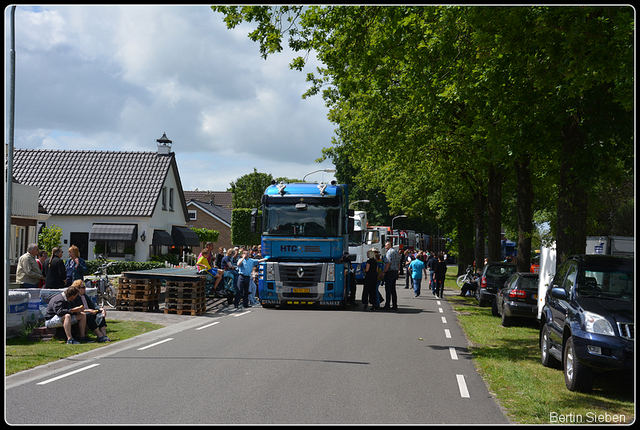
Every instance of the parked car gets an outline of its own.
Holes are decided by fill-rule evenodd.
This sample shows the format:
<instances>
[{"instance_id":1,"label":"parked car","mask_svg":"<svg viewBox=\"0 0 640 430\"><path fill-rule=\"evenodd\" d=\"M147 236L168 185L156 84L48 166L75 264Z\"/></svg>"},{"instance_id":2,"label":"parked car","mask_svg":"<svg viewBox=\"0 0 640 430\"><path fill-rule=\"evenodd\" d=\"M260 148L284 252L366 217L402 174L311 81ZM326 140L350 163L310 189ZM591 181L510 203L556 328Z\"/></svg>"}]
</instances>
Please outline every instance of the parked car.
<instances>
[{"instance_id":1,"label":"parked car","mask_svg":"<svg viewBox=\"0 0 640 430\"><path fill-rule=\"evenodd\" d=\"M549 367L556 366L561 363L564 373L566 387L572 391L588 391L592 389L594 371L623 371L633 378L634 360L634 258L603 255L579 255L569 257L558 269L547 291L541 317L540 343L542 364Z\"/></svg>"},{"instance_id":2,"label":"parked car","mask_svg":"<svg viewBox=\"0 0 640 430\"><path fill-rule=\"evenodd\" d=\"M501 316L502 321L502 325L506 327L510 325L512 317L537 318L537 306L539 275L537 273L521 272L516 272L509 277L502 288L499 289L493 302L492 309L493 316Z\"/></svg>"},{"instance_id":3,"label":"parked car","mask_svg":"<svg viewBox=\"0 0 640 430\"><path fill-rule=\"evenodd\" d=\"M516 272L516 265L512 263L498 262L488 262L483 268L482 272L481 272L479 285L475 292L475 296L478 302L481 307L493 301L498 289L502 287L507 279L514 273Z\"/></svg>"}]
</instances>

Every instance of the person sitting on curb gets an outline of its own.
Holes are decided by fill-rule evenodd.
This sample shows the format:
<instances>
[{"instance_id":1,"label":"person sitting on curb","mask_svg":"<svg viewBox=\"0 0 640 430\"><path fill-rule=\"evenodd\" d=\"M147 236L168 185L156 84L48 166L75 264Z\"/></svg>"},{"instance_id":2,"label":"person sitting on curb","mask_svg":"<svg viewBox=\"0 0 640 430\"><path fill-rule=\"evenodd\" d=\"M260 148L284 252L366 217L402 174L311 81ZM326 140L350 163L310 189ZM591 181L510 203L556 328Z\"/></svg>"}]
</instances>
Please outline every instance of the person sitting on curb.
<instances>
[{"instance_id":1,"label":"person sitting on curb","mask_svg":"<svg viewBox=\"0 0 640 430\"><path fill-rule=\"evenodd\" d=\"M67 344L80 344L73 338L71 329L72 325L77 324L79 329L81 339L85 339L86 321L86 317L83 311L85 307L82 305L71 308L71 302L78 296L79 292L78 288L73 286L68 288L64 292L54 295L49 301L45 315L45 328L54 328L63 327L67 340Z\"/></svg>"},{"instance_id":2,"label":"person sitting on curb","mask_svg":"<svg viewBox=\"0 0 640 430\"><path fill-rule=\"evenodd\" d=\"M76 307L82 305L84 310L83 311L86 317L86 323L90 330L92 330L96 336L99 343L108 342L112 341L106 336L106 311L102 308L98 308L93 302L91 298L86 295L86 285L83 281L78 279L72 283L71 287L77 287L80 293L70 305Z\"/></svg>"}]
</instances>

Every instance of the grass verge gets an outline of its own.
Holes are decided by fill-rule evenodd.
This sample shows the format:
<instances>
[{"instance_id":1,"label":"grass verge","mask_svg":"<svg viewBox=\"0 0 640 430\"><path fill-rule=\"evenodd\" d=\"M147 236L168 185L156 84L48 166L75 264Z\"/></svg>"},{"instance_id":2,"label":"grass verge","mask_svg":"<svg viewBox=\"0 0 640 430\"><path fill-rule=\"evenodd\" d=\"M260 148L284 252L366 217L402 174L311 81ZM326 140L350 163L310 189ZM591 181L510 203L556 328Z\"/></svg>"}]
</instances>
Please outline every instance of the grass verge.
<instances>
[{"instance_id":1,"label":"grass verge","mask_svg":"<svg viewBox=\"0 0 640 430\"><path fill-rule=\"evenodd\" d=\"M25 370L105 346L110 343L86 343L78 345L67 345L65 341L61 341L54 339L47 341L40 341L34 342L27 339L27 331L22 336L6 339L5 356L5 372L6 376ZM130 321L108 320L107 336L114 342L123 340L164 327L163 325L139 321ZM89 338L95 338L92 332Z\"/></svg>"},{"instance_id":2,"label":"grass verge","mask_svg":"<svg viewBox=\"0 0 640 430\"><path fill-rule=\"evenodd\" d=\"M596 374L593 393L578 393L569 391L566 387L562 370L543 367L540 361L539 336L538 323L536 319L515 321L512 327L503 327L499 318L492 316L490 307L480 308L474 297L449 296L448 300L456 312L460 324L471 343L470 349L477 367L492 392L506 410L510 419L515 422L525 424L574 423L578 424L633 423L635 410L634 404L635 390L633 377L613 374ZM457 267L449 267L445 284L445 290L460 291L455 282Z\"/></svg>"}]
</instances>

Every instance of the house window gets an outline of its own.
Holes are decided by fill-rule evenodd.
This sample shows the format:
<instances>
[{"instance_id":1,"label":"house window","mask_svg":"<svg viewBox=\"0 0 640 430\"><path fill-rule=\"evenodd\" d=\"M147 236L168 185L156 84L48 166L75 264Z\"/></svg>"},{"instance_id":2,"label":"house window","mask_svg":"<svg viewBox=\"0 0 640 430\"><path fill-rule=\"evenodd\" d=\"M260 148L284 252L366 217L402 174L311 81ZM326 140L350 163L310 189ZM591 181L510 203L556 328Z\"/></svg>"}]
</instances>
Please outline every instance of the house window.
<instances>
[{"instance_id":1,"label":"house window","mask_svg":"<svg viewBox=\"0 0 640 430\"><path fill-rule=\"evenodd\" d=\"M198 220L197 219L197 211L195 210L189 210L188 212L189 216L189 220L194 221Z\"/></svg>"},{"instance_id":2,"label":"house window","mask_svg":"<svg viewBox=\"0 0 640 430\"><path fill-rule=\"evenodd\" d=\"M135 242L113 241L97 241L94 250L95 254L100 254L104 253L107 257L122 257L126 254L135 252Z\"/></svg>"},{"instance_id":3,"label":"house window","mask_svg":"<svg viewBox=\"0 0 640 430\"><path fill-rule=\"evenodd\" d=\"M174 189L172 188L170 188L169 193L169 209L170 211L174 211Z\"/></svg>"},{"instance_id":4,"label":"house window","mask_svg":"<svg viewBox=\"0 0 640 430\"><path fill-rule=\"evenodd\" d=\"M167 210L167 191L166 187L163 187L162 190L162 210Z\"/></svg>"}]
</instances>

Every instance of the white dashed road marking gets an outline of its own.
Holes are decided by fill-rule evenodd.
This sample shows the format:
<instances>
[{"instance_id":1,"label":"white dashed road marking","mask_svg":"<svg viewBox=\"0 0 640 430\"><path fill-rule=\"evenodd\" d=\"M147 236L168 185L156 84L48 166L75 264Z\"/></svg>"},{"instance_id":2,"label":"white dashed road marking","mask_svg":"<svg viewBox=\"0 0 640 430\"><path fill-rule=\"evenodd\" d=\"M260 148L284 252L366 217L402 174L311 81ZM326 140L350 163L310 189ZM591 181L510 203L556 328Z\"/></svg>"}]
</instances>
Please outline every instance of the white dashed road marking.
<instances>
[{"instance_id":1,"label":"white dashed road marking","mask_svg":"<svg viewBox=\"0 0 640 430\"><path fill-rule=\"evenodd\" d=\"M464 398L470 398L470 397L466 384L465 380L464 375L458 375L460 374L456 375L459 388L461 397Z\"/></svg>"}]
</instances>

